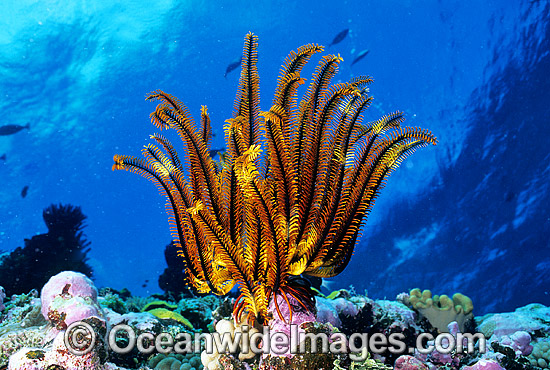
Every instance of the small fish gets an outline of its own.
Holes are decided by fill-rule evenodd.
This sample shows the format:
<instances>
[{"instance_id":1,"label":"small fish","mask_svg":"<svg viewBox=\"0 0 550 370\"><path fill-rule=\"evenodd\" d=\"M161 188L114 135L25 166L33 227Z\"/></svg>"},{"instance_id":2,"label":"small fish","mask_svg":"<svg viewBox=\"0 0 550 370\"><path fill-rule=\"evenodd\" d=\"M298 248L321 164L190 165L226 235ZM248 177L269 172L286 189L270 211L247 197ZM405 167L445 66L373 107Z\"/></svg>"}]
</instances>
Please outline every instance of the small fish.
<instances>
[{"instance_id":1,"label":"small fish","mask_svg":"<svg viewBox=\"0 0 550 370\"><path fill-rule=\"evenodd\" d=\"M339 43L346 38L347 34L348 36L349 29L345 29L339 33L335 36L333 40L328 46L329 47L331 46Z\"/></svg>"},{"instance_id":2,"label":"small fish","mask_svg":"<svg viewBox=\"0 0 550 370\"><path fill-rule=\"evenodd\" d=\"M21 197L24 198L26 197L28 192L29 186L27 185L25 186L24 186L21 192Z\"/></svg>"},{"instance_id":3,"label":"small fish","mask_svg":"<svg viewBox=\"0 0 550 370\"><path fill-rule=\"evenodd\" d=\"M209 150L209 153L212 158L216 156L218 154L219 154L221 158L224 152L225 154L225 148L222 148L218 149L213 149Z\"/></svg>"},{"instance_id":4,"label":"small fish","mask_svg":"<svg viewBox=\"0 0 550 370\"><path fill-rule=\"evenodd\" d=\"M0 156L0 160L6 161L6 154L2 154L4 155Z\"/></svg>"},{"instance_id":5,"label":"small fish","mask_svg":"<svg viewBox=\"0 0 550 370\"><path fill-rule=\"evenodd\" d=\"M360 52L359 52L355 58L352 62L350 66L352 66L356 63L358 62L366 56L369 52L369 50L367 49L365 49Z\"/></svg>"},{"instance_id":6,"label":"small fish","mask_svg":"<svg viewBox=\"0 0 550 370\"><path fill-rule=\"evenodd\" d=\"M241 56L237 61L237 59L232 62L227 66L224 76L226 79L227 74L238 68L241 64L242 58Z\"/></svg>"},{"instance_id":7,"label":"small fish","mask_svg":"<svg viewBox=\"0 0 550 370\"><path fill-rule=\"evenodd\" d=\"M28 123L24 126L18 125L13 124L1 126L0 129L0 136L5 136L14 134L24 129L30 129L30 123Z\"/></svg>"}]
</instances>

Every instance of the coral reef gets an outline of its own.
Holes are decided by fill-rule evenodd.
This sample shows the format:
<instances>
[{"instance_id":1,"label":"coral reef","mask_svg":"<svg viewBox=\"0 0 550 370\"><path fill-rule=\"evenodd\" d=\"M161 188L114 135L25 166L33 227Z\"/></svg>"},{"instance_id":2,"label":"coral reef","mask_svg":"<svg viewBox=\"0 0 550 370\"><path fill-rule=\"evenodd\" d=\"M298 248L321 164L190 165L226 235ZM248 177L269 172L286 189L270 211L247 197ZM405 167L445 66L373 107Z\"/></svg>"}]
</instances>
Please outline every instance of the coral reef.
<instances>
[{"instance_id":1,"label":"coral reef","mask_svg":"<svg viewBox=\"0 0 550 370\"><path fill-rule=\"evenodd\" d=\"M523 307L518 308L514 312L508 313L488 314L481 317L476 317L477 327L488 339L494 335L498 336L514 334L517 331L521 330L532 334L537 331L550 332L550 308L541 304L534 303Z\"/></svg>"},{"instance_id":2,"label":"coral reef","mask_svg":"<svg viewBox=\"0 0 550 370\"><path fill-rule=\"evenodd\" d=\"M315 322L315 316L308 310L297 308L292 316L287 307L280 302L281 306L281 316L275 317L270 321L268 329L260 327L251 327L243 314L240 320L229 319L231 320L222 319L216 323L215 330L221 336L226 335L238 339L238 346L225 353L219 353L215 347L212 352L205 349L201 355L201 359L204 366L209 369L224 369L224 363L236 368L240 368L239 363L251 361L260 363L262 369L280 368L291 363L295 368L308 369L317 364L323 363L323 367L334 362L334 356L327 354L310 354L311 343L306 341L304 353L298 354L291 353L291 342L284 346L274 346L274 336L283 334L288 338L293 338L297 340L298 336L303 336L309 333L325 333L330 335L335 330L332 326ZM261 356L252 351L253 348L261 349ZM290 305L299 306L297 301L291 299ZM292 317L292 321L286 322L283 317ZM296 329L292 330L290 325L296 325ZM297 348L300 343L296 342ZM282 297L277 297L282 301Z\"/></svg>"},{"instance_id":3,"label":"coral reef","mask_svg":"<svg viewBox=\"0 0 550 370\"><path fill-rule=\"evenodd\" d=\"M42 347L45 332L42 327L37 326L26 329L20 328L11 330L6 332L0 336L0 368L3 368L7 366L10 356L25 347L32 348Z\"/></svg>"},{"instance_id":4,"label":"coral reef","mask_svg":"<svg viewBox=\"0 0 550 370\"><path fill-rule=\"evenodd\" d=\"M477 327L473 330L489 334L486 351L481 350L480 341L466 351L445 351L436 349L428 353L417 350L412 353L391 353L387 351L365 352L364 342L351 340L353 333L388 335L395 333L402 334L406 348L414 348L417 336L431 328L430 324L414 310L397 301L371 299L346 289L317 300L315 310L304 309L297 301L290 298L292 313L279 295L280 314L273 306L274 316L269 323L269 340L265 343L261 326L250 327L244 312L238 321L232 315L231 299L220 299L212 296L182 299L178 302L163 301L153 297L141 298L103 288L99 296L91 280L79 273L63 272L54 277L42 288L40 300L35 292L11 297L0 317L0 367L12 370L68 370L73 369L108 370L125 369L156 370L171 369L184 370L281 369L386 370L392 368L402 370L530 370L549 368L550 344L550 308L539 304L522 307L511 313L491 314L476 318ZM119 324L126 324L137 336L148 334L155 337L165 332L174 336L183 333L192 334L198 330L176 320L156 317L150 312L159 309L184 315L194 328L207 327L214 331L239 339L235 346L219 353L215 345L211 354L200 351L206 349L207 341L203 339L201 348L191 346L178 353L165 353L159 349L146 353L135 348L127 353L117 353L104 342L107 331ZM77 356L66 350L64 342L65 327L77 318L90 325L99 340L89 353ZM315 335L323 333L331 338L332 353L312 353L313 345L320 346L324 339L313 335L297 344L298 351L291 356L280 346L273 346L273 334L285 333L291 337L296 334L289 329L290 323L299 325L299 333ZM123 331L115 334L115 345L125 349L129 342L128 333ZM448 324L446 333L456 339L460 333L458 322ZM247 341L262 350L258 355L248 350ZM344 338L344 345L336 346L337 338ZM442 339L443 348L449 343L450 337ZM432 339L423 344L427 346L435 344ZM144 312L131 312L138 307ZM399 300L404 302L404 296L400 295ZM431 334L438 334L433 328Z\"/></svg>"},{"instance_id":5,"label":"coral reef","mask_svg":"<svg viewBox=\"0 0 550 370\"><path fill-rule=\"evenodd\" d=\"M337 360L347 359L347 357L341 353L348 350L342 347L338 352L335 351L321 352L317 350L323 346L323 339L316 336L321 334L327 337L336 332L334 327L329 324L323 324L316 322L305 322L299 326L306 336L303 341L299 342L298 353L291 356L281 356L271 353L262 357L262 361L259 368L264 370L273 369L284 369L288 368L305 370L310 369L331 369ZM313 335L309 340L307 335ZM314 345L317 351L313 351Z\"/></svg>"},{"instance_id":6,"label":"coral reef","mask_svg":"<svg viewBox=\"0 0 550 370\"><path fill-rule=\"evenodd\" d=\"M36 293L36 295L32 294L27 295L13 296L7 305L7 313L3 316L2 325L0 329L0 336L10 331L16 331L22 328L26 328L45 325L47 322L41 314L41 307L40 300L34 298L38 295L36 291L31 291L31 293Z\"/></svg>"},{"instance_id":7,"label":"coral reef","mask_svg":"<svg viewBox=\"0 0 550 370\"><path fill-rule=\"evenodd\" d=\"M201 362L200 356L192 354L181 355L183 354L175 355L170 355L158 354L153 357L149 360L148 365L151 369L156 370L202 370L203 366Z\"/></svg>"},{"instance_id":8,"label":"coral reef","mask_svg":"<svg viewBox=\"0 0 550 370\"><path fill-rule=\"evenodd\" d=\"M509 347L513 349L516 357L522 356L526 356L532 353L534 347L530 344L532 340L531 336L528 332L520 330L511 335L504 335L497 338L494 334L490 339L489 337L489 342L494 342L496 341L500 344Z\"/></svg>"},{"instance_id":9,"label":"coral reef","mask_svg":"<svg viewBox=\"0 0 550 370\"><path fill-rule=\"evenodd\" d=\"M6 366L10 370L21 370L25 369L44 370L61 369L65 370L78 369L100 370L133 369L140 363L145 364L149 359L149 355L140 352L136 349L128 354L122 354L113 351L105 342L107 330L118 324L126 324L138 335L145 333L156 335L163 333L170 333L174 335L190 330L190 323L183 325L171 319L159 319L148 312L127 312L133 297L125 296L124 300L116 294L103 291L110 298L98 297L98 292L91 280L84 275L73 271L65 271L51 278L42 288L40 300L34 295L13 296L6 304L6 310L0 322L0 366ZM67 350L65 339L80 341L80 337L66 336L73 323L86 324L95 335L95 345L91 347L75 347L86 353L79 354ZM196 364L195 370L201 369L199 356L195 355L186 362L179 358L180 368L189 370ZM126 347L128 337L116 332L115 343L121 348ZM162 305L176 309L180 305L172 305L158 301L150 303L148 308L157 309ZM118 313L107 307L115 302L115 307L124 313ZM84 338L88 338L89 332Z\"/></svg>"},{"instance_id":10,"label":"coral reef","mask_svg":"<svg viewBox=\"0 0 550 370\"><path fill-rule=\"evenodd\" d=\"M394 365L394 370L428 370L428 366L420 360L413 356L407 355L403 355L398 357Z\"/></svg>"},{"instance_id":11,"label":"coral reef","mask_svg":"<svg viewBox=\"0 0 550 370\"><path fill-rule=\"evenodd\" d=\"M62 369L76 369L107 370L105 366L107 354L104 348L104 344L97 343L90 352L80 355L74 355L67 350L64 339L64 335L57 335L53 341L53 344L47 348L30 348L24 347L10 357L8 366L8 370L20 370L24 369L43 370L47 370L52 368L52 366L58 366ZM98 342L102 340L106 331L105 322L91 319L84 319L83 321L91 325L94 331L98 333L97 337Z\"/></svg>"},{"instance_id":12,"label":"coral reef","mask_svg":"<svg viewBox=\"0 0 550 370\"><path fill-rule=\"evenodd\" d=\"M10 356L23 347L37 347L41 346L46 335L47 330L44 328L47 322L42 315L40 302L37 290L33 290L28 294L16 295L12 296L10 300L6 302L6 306L4 312L0 317L0 368L6 366Z\"/></svg>"},{"instance_id":13,"label":"coral reef","mask_svg":"<svg viewBox=\"0 0 550 370\"><path fill-rule=\"evenodd\" d=\"M454 352L447 353L446 351L439 351L437 348L429 353L422 353L419 349L415 349L415 357L425 363L435 364L457 368L464 356L462 353ZM455 320L448 325L446 332L450 333L455 340L457 340L457 336L460 332L458 323ZM441 342L441 345L445 348L452 347L448 338L444 338ZM435 340L429 340L426 344L426 346L435 346ZM465 341L461 345L467 348L467 342Z\"/></svg>"},{"instance_id":14,"label":"coral reef","mask_svg":"<svg viewBox=\"0 0 550 370\"><path fill-rule=\"evenodd\" d=\"M102 369L106 361L107 353L102 342L107 329L102 310L97 301L97 290L90 279L81 273L70 271L64 271L50 278L42 288L40 300L40 311L43 317L51 324L42 330L41 340L32 342L30 347L24 346L10 356L8 366L9 370L30 369L46 369L54 365L58 365L66 369L88 368L93 369ZM82 355L77 356L67 351L64 334L70 325L77 322L86 322L97 334L98 342L90 351ZM43 346L53 340L52 344L47 347ZM28 329L25 334L31 333Z\"/></svg>"},{"instance_id":15,"label":"coral reef","mask_svg":"<svg viewBox=\"0 0 550 370\"><path fill-rule=\"evenodd\" d=\"M550 368L550 337L545 337L547 338L542 338L536 341L532 347L532 351L529 357L529 360L532 366L537 366L544 369Z\"/></svg>"},{"instance_id":16,"label":"coral reef","mask_svg":"<svg viewBox=\"0 0 550 370\"><path fill-rule=\"evenodd\" d=\"M52 327L50 335L55 336L61 331L67 329L72 323L93 317L104 320L103 312L97 301L98 292L92 281L83 274L71 271L64 271L52 277L43 287L41 293L41 310L42 314L52 325Z\"/></svg>"},{"instance_id":17,"label":"coral reef","mask_svg":"<svg viewBox=\"0 0 550 370\"><path fill-rule=\"evenodd\" d=\"M332 324L333 326L341 329L343 324L340 318L341 316L354 317L362 310L369 301L366 297L354 296L352 301L351 297L346 298L340 297L332 299L328 298L317 297L316 302L317 312L316 317L319 322L328 323Z\"/></svg>"},{"instance_id":18,"label":"coral reef","mask_svg":"<svg viewBox=\"0 0 550 370\"><path fill-rule=\"evenodd\" d=\"M37 289L44 285L50 277L62 271L69 270L81 272L89 276L92 274L92 269L87 262L87 255L90 245L83 233L85 216L79 207L61 204L48 206L43 212L43 218L48 228L48 233L34 236L30 239L25 239L25 246L17 248L12 252L0 258L0 281L8 295L26 293L33 289Z\"/></svg>"},{"instance_id":19,"label":"coral reef","mask_svg":"<svg viewBox=\"0 0 550 370\"><path fill-rule=\"evenodd\" d=\"M464 370L506 370L506 369L502 367L499 363L493 360L485 360L483 359L476 362L476 363L471 366L466 366L462 369Z\"/></svg>"}]
</instances>

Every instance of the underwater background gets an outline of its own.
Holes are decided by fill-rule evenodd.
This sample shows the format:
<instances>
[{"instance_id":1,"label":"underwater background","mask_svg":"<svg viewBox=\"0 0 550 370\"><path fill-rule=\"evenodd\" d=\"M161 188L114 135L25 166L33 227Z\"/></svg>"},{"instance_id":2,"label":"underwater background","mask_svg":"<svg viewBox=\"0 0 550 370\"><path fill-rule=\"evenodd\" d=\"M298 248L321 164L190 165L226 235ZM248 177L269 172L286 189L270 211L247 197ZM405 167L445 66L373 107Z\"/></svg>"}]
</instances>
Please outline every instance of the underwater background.
<instances>
[{"instance_id":1,"label":"underwater background","mask_svg":"<svg viewBox=\"0 0 550 370\"><path fill-rule=\"evenodd\" d=\"M150 182L130 174L111 171L114 153L137 155L153 131L148 115L156 106L144 100L145 94L158 88L178 97L198 119L201 105L208 105L214 133L213 148L224 148L223 122L231 116L239 76L238 70L225 74L227 66L240 58L244 36L249 30L259 36L260 108L269 109L280 66L289 51L311 42L328 46L339 32L350 29L345 38L325 51L343 56L337 81L368 73L376 80L369 88L375 99L366 119L401 110L405 112L405 126L421 126L435 133L439 145L423 149L405 161L391 177L371 213L347 270L329 281L330 289L353 286L358 293L367 290L371 298L393 297L416 286L443 294L464 293L473 300L476 314L511 310L534 301L550 305L550 3L545 1L334 1L308 2L193 1L117 2L4 1L0 5L0 126L29 124L29 129L0 137L0 251L7 253L24 244L24 240L47 231L41 212L52 203L80 206L87 217L84 233L91 243L88 255L96 286L127 287L136 296L161 292L156 281L165 268L164 247L171 241L163 198ZM352 66L352 61L365 49L368 54Z\"/></svg>"}]
</instances>

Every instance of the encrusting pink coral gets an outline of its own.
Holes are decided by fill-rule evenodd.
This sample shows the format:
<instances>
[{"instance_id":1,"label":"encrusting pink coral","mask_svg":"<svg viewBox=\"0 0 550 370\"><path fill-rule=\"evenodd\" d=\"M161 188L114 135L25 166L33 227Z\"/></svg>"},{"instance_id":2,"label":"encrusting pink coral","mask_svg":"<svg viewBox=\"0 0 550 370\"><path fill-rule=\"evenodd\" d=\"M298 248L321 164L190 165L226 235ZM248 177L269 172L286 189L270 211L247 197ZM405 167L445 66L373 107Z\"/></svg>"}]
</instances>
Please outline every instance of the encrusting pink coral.
<instances>
[{"instance_id":1,"label":"encrusting pink coral","mask_svg":"<svg viewBox=\"0 0 550 370\"><path fill-rule=\"evenodd\" d=\"M292 307L292 315L290 312L290 308L285 304L282 296L277 296L279 306L282 317L280 317L274 306L275 306L275 301L271 302L268 308L272 312L274 312L274 316L270 323L270 335L273 335L277 333L283 333L288 338L296 341L296 345L298 340L297 335L305 335L305 330L299 326L306 322L311 322L316 321L315 314L304 309L300 306L297 300L292 297L288 298L290 305ZM291 357L291 353L290 342L286 351L277 353L274 355L283 355L287 357ZM292 326L296 327L296 331L292 331ZM292 319L291 323L289 320L290 316Z\"/></svg>"},{"instance_id":2,"label":"encrusting pink coral","mask_svg":"<svg viewBox=\"0 0 550 370\"><path fill-rule=\"evenodd\" d=\"M412 356L408 355L403 355L399 357L398 357L394 365L394 370L428 370L428 367L418 359Z\"/></svg>"},{"instance_id":3,"label":"encrusting pink coral","mask_svg":"<svg viewBox=\"0 0 550 370\"><path fill-rule=\"evenodd\" d=\"M53 327L49 337L52 338L60 331L65 329L73 323L91 317L97 317L103 320L104 318L103 312L97 301L98 292L92 281L83 274L71 271L64 271L52 277L44 286L41 292L42 314L46 320L50 321Z\"/></svg>"},{"instance_id":4,"label":"encrusting pink coral","mask_svg":"<svg viewBox=\"0 0 550 370\"><path fill-rule=\"evenodd\" d=\"M499 363L493 360L488 360L482 359L470 366L466 366L461 370L506 370L506 369L502 367Z\"/></svg>"},{"instance_id":5,"label":"encrusting pink coral","mask_svg":"<svg viewBox=\"0 0 550 370\"><path fill-rule=\"evenodd\" d=\"M498 341L500 344L511 347L515 351L516 357L523 355L528 356L533 350L533 346L529 344L531 341L531 337L529 333L525 331L518 331L511 335L506 335L499 338L495 335L489 339L489 342Z\"/></svg>"},{"instance_id":6,"label":"encrusting pink coral","mask_svg":"<svg viewBox=\"0 0 550 370\"><path fill-rule=\"evenodd\" d=\"M42 314L49 321L52 327L45 339L46 343L53 338L52 348L32 348L24 347L10 357L7 370L40 370L51 369L53 365L58 365L65 369L78 369L103 370L107 368L105 362L105 354L102 347L102 338L105 334L107 325L104 319L103 312L97 301L98 292L91 280L81 273L69 271L64 271L50 278L41 290ZM77 355L68 350L65 341L65 332L70 325L83 320L94 332L98 331L103 334L96 334L97 341L90 351L84 351L82 355Z\"/></svg>"},{"instance_id":7,"label":"encrusting pink coral","mask_svg":"<svg viewBox=\"0 0 550 370\"><path fill-rule=\"evenodd\" d=\"M97 303L97 298L98 292L93 283L88 277L81 273L70 271L64 271L52 277L51 277L41 290L42 313L46 318L53 303L56 298L60 297L65 300L74 297L88 298L92 302Z\"/></svg>"}]
</instances>

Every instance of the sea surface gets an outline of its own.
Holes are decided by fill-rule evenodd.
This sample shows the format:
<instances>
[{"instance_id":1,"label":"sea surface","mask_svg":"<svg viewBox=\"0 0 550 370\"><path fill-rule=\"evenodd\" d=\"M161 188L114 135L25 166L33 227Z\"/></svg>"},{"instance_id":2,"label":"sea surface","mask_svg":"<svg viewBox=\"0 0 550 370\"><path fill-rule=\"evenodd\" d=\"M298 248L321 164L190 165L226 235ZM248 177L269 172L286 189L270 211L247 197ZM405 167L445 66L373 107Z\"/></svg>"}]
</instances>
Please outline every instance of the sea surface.
<instances>
[{"instance_id":1,"label":"sea surface","mask_svg":"<svg viewBox=\"0 0 550 370\"><path fill-rule=\"evenodd\" d=\"M328 45L341 30L350 30L343 40L324 51L343 57L336 83L365 73L375 78L370 90L375 100L367 115L369 120L397 110L405 111L406 125L428 128L438 137L439 145L416 152L391 176L368 219L347 271L325 283L330 290L349 286L374 298L395 298L397 293L417 287L441 294L464 293L473 299L476 314L510 310L534 301L550 305L550 6L549 0L463 1L256 1L53 1L8 0L0 2L0 126L30 124L30 129L0 138L0 187L0 251L10 252L34 235L46 232L41 211L52 203L79 205L87 218L85 233L92 244L89 255L97 287L129 288L134 294L145 295L161 292L156 280L165 268L164 249L171 239L162 197L150 182L133 174L111 171L113 154L138 155L155 130L148 116L156 106L143 98L157 88L177 96L198 119L201 105L208 105L214 131L213 148L224 147L223 123L232 114L239 74L238 69L225 75L226 67L240 57L245 34L250 31L258 35L261 108L269 109L280 66L288 52L310 42ZM370 53L351 67L352 60L366 48ZM317 57L303 73L306 78L313 70Z\"/></svg>"}]
</instances>

